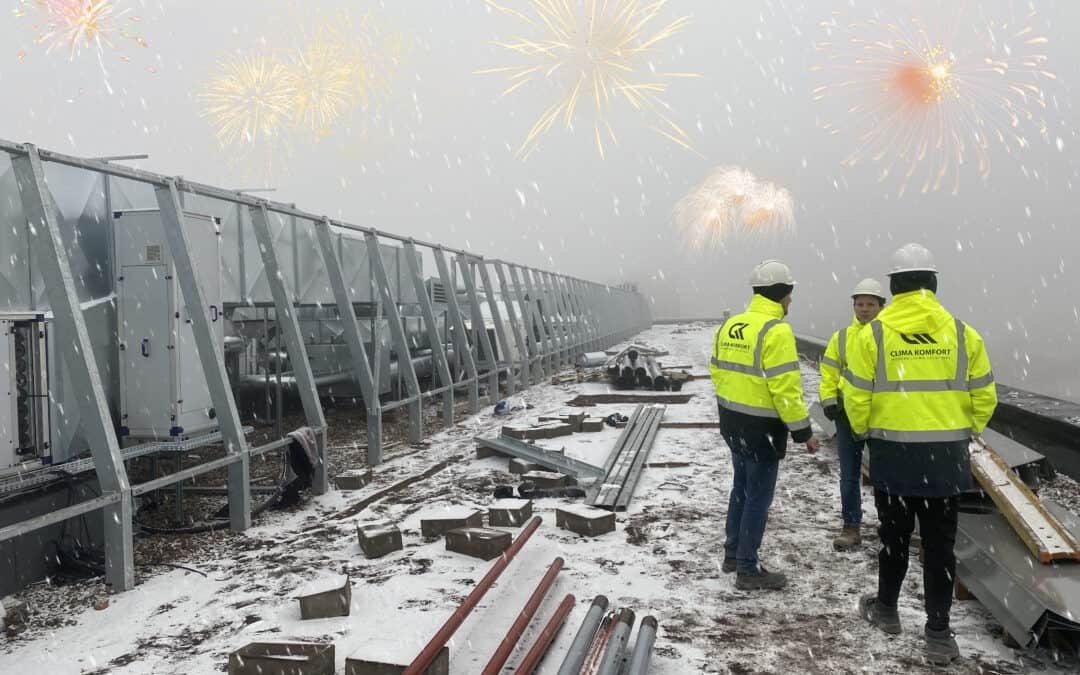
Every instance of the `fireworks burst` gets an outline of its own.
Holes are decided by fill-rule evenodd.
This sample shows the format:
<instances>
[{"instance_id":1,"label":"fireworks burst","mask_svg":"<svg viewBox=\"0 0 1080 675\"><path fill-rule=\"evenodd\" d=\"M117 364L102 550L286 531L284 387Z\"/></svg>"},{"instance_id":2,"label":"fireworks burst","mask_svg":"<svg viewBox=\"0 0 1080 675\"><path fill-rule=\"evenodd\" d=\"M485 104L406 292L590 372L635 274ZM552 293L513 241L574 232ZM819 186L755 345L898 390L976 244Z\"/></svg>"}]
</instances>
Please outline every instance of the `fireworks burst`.
<instances>
[{"instance_id":1,"label":"fireworks burst","mask_svg":"<svg viewBox=\"0 0 1080 675\"><path fill-rule=\"evenodd\" d=\"M705 181L678 202L675 209L675 220L689 246L695 250L721 247L730 238L763 238L792 232L794 225L794 209L792 199L788 191L770 182L762 181L746 169L730 167L719 167L709 174Z\"/></svg>"},{"instance_id":2,"label":"fireworks burst","mask_svg":"<svg viewBox=\"0 0 1080 675\"><path fill-rule=\"evenodd\" d=\"M396 75L396 63L401 49L397 36L383 36L367 14L355 23L347 13L341 12L332 19L319 24L311 34L303 39L303 44L291 53L291 66L293 71L295 95L293 120L296 125L320 136L329 135L336 124L349 114L368 104L371 98L389 90L389 83Z\"/></svg>"},{"instance_id":3,"label":"fireworks burst","mask_svg":"<svg viewBox=\"0 0 1080 675\"><path fill-rule=\"evenodd\" d=\"M214 76L197 96L203 105L203 116L209 119L221 144L238 150L232 156L234 161L255 159L267 161L263 176L273 175L272 164L290 153L296 140L313 135L316 139L331 135L348 121L373 98L388 91L400 51L399 37L381 33L368 15L355 23L345 11L329 19L316 22L315 30L295 32L296 45L278 49L227 56L218 63Z\"/></svg>"},{"instance_id":4,"label":"fireworks burst","mask_svg":"<svg viewBox=\"0 0 1080 675\"><path fill-rule=\"evenodd\" d=\"M527 157L537 148L539 140L561 119L568 130L583 107L592 107L593 138L601 158L605 156L605 137L613 143L618 142L611 120L613 109L618 102L623 102L653 118L650 128L683 148L690 149L690 136L668 116L672 108L663 98L671 78L697 77L687 73L654 73L646 59L663 43L681 31L691 19L681 16L653 33L649 27L668 1L662 0L644 3L639 0L529 0L530 13L522 12L485 0L489 7L519 19L540 35L534 39L518 38L511 42L497 42L497 46L529 60L525 65L493 68L477 72L505 74L510 83L503 95L508 95L532 82L544 80L555 81L560 89L559 98L538 117L518 151L518 156Z\"/></svg>"},{"instance_id":5,"label":"fireworks burst","mask_svg":"<svg viewBox=\"0 0 1080 675\"><path fill-rule=\"evenodd\" d=\"M826 62L813 68L835 77L835 81L814 90L815 99L841 98L857 137L857 148L843 161L848 167L869 159L881 166L880 180L900 173L900 195L914 184L923 194L950 185L953 193L958 193L963 165L973 163L984 180L990 173L992 148L996 146L1010 152L1030 146L1023 127L1032 126L1045 136L1047 129L1037 112L1047 105L1040 83L1057 78L1046 66L1048 58L1042 51L1047 41L1027 24L1016 25L979 20L954 31L943 27L946 22L931 23L917 17L901 21L878 20L856 21L837 13L821 24L830 37L817 45ZM829 122L824 128L834 134L841 130Z\"/></svg>"},{"instance_id":6,"label":"fireworks burst","mask_svg":"<svg viewBox=\"0 0 1080 675\"><path fill-rule=\"evenodd\" d=\"M110 0L20 0L20 6L14 12L17 17L36 16L41 23L33 25L37 33L34 39L35 43L46 44L46 54L61 48L69 52L69 58L73 60L83 49L92 47L100 54L107 48L116 48L115 40L131 40L143 47L147 46L146 42L126 29L128 24L140 22L139 16L129 16L130 9L118 9L115 3Z\"/></svg>"},{"instance_id":7,"label":"fireworks burst","mask_svg":"<svg viewBox=\"0 0 1080 675\"><path fill-rule=\"evenodd\" d=\"M258 145L277 142L285 126L292 118L296 96L294 77L286 64L274 58L256 54L249 54L227 58L219 64L219 73L199 96L205 106L205 113L215 125L217 138L225 145Z\"/></svg>"}]
</instances>

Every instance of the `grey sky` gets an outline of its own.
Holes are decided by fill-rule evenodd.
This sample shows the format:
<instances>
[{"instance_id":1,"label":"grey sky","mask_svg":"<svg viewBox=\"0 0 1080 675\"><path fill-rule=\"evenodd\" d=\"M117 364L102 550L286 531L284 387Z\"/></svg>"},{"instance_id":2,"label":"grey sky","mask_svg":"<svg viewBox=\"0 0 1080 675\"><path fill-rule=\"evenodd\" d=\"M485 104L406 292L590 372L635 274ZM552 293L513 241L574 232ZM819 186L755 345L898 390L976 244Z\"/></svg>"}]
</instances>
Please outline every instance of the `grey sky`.
<instances>
[{"instance_id":1,"label":"grey sky","mask_svg":"<svg viewBox=\"0 0 1080 675\"><path fill-rule=\"evenodd\" d=\"M621 143L600 161L584 123L573 134L557 127L527 162L513 156L525 133L557 92L542 84L500 99L504 80L474 71L514 62L491 43L524 32L513 18L486 10L481 0L397 0L385 3L174 0L141 4L132 0L148 48L123 47L131 61L85 53L73 62L32 43L31 20L0 13L0 80L6 104L0 107L0 136L82 155L148 152L145 168L236 188L254 181L226 160L233 152L219 147L195 97L221 55L279 41L295 32L300 8L371 10L384 27L404 37L401 69L386 100L353 119L354 128L368 127L363 138L341 132L296 147L286 170L274 176L275 198L357 222L473 248L487 255L511 258L603 281L634 280L656 299L656 315L713 316L746 302L748 270L761 258L780 257L791 264L799 281L791 319L797 330L824 336L850 317L849 288L865 275L882 278L890 251L910 239L926 243L938 257L942 302L984 334L1000 381L1075 399L1080 396L1077 336L1080 276L1076 266L1078 197L1075 191L1080 144L1072 124L1080 58L1069 29L1080 22L1080 2L1035 0L1033 25L1049 37L1050 67L1059 77L1048 89L1048 142L1030 129L1031 149L1010 155L996 151L987 181L965 166L960 194L911 192L897 200L895 180L879 184L874 169L839 165L854 141L850 135L830 136L818 127L823 120L843 117L834 104L813 104L811 90L822 80L810 71L821 20L836 8L868 15L872 7L907 6L911 3L671 0L660 21L689 13L693 24L656 54L656 69L700 72L700 79L674 81L669 96L674 118L690 132L698 154L686 152L648 130L644 119L622 106L614 118ZM688 254L670 216L678 198L720 164L741 165L790 189L797 203L798 234L786 241L732 245L725 253ZM965 17L1026 15L1028 3L993 0L970 4Z\"/></svg>"}]
</instances>

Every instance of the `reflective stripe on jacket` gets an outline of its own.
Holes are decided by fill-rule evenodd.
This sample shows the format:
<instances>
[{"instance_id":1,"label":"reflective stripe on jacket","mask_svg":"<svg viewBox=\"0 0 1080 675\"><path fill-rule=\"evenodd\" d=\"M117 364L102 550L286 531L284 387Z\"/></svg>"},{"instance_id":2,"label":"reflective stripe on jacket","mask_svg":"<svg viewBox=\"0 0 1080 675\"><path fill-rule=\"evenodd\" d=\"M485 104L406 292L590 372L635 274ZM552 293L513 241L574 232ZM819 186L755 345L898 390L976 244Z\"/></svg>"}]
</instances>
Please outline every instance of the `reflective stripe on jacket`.
<instances>
[{"instance_id":1,"label":"reflective stripe on jacket","mask_svg":"<svg viewBox=\"0 0 1080 675\"><path fill-rule=\"evenodd\" d=\"M893 302L860 334L850 353L843 392L846 412L855 435L906 443L925 443L963 441L983 431L997 405L996 387L983 340L975 330L949 314L930 291L915 291L895 296Z\"/></svg>"},{"instance_id":2,"label":"reflective stripe on jacket","mask_svg":"<svg viewBox=\"0 0 1080 675\"><path fill-rule=\"evenodd\" d=\"M746 312L733 316L718 328L714 335L710 371L719 404L726 409L755 416L779 419L793 432L809 429L810 424L803 397L800 366L793 332L790 326L782 321L784 314L781 304L755 294Z\"/></svg>"},{"instance_id":3,"label":"reflective stripe on jacket","mask_svg":"<svg viewBox=\"0 0 1080 675\"><path fill-rule=\"evenodd\" d=\"M857 318L853 318L852 324L834 333L827 346L825 353L820 362L819 400L823 406L837 405L839 396L842 392L843 386L842 374L847 367L847 354L853 349L858 336L861 330L866 324L860 323Z\"/></svg>"}]
</instances>

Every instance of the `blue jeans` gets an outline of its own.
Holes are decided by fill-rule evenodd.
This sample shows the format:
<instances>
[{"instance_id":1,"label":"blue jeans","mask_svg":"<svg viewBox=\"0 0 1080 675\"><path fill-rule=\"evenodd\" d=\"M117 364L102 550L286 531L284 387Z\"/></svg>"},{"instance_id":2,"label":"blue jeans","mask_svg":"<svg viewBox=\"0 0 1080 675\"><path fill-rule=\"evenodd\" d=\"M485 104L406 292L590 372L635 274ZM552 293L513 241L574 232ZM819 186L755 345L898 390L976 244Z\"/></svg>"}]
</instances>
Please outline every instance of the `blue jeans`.
<instances>
[{"instance_id":1,"label":"blue jeans","mask_svg":"<svg viewBox=\"0 0 1080 675\"><path fill-rule=\"evenodd\" d=\"M778 471L779 460L756 460L753 455L736 452L732 452L733 472L733 485L730 495L726 521L725 558L736 558L738 574L755 573L759 568L758 552L768 520L768 512L773 500Z\"/></svg>"},{"instance_id":2,"label":"blue jeans","mask_svg":"<svg viewBox=\"0 0 1080 675\"><path fill-rule=\"evenodd\" d=\"M836 436L840 467L840 488L843 524L848 525L860 525L862 520L861 467L865 441L859 441L855 439L846 415L841 408L836 420Z\"/></svg>"}]
</instances>

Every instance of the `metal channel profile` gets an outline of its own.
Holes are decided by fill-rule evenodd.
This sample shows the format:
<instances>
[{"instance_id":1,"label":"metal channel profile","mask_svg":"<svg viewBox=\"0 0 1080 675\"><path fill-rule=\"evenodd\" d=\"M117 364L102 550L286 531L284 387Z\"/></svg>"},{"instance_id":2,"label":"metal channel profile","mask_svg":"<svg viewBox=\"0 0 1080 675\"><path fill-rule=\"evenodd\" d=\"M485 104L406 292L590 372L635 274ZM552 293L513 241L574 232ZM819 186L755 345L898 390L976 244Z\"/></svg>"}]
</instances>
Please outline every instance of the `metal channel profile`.
<instances>
[{"instance_id":1,"label":"metal channel profile","mask_svg":"<svg viewBox=\"0 0 1080 675\"><path fill-rule=\"evenodd\" d=\"M487 438L475 437L478 447L482 447L537 464L546 468L572 477L580 482L595 481L605 474L604 470L591 464L555 453L549 452L530 444L514 439L502 437L498 438Z\"/></svg>"},{"instance_id":2,"label":"metal channel profile","mask_svg":"<svg viewBox=\"0 0 1080 675\"><path fill-rule=\"evenodd\" d=\"M655 441L666 407L661 405L638 405L605 464L605 476L589 500L590 505L611 510L626 510L639 481L642 470Z\"/></svg>"},{"instance_id":3,"label":"metal channel profile","mask_svg":"<svg viewBox=\"0 0 1080 675\"><path fill-rule=\"evenodd\" d=\"M1080 559L1080 543L1043 505L1040 500L1009 467L988 444L980 439L970 445L972 473L983 489L991 498L1038 561L1044 564L1063 559Z\"/></svg>"}]
</instances>

